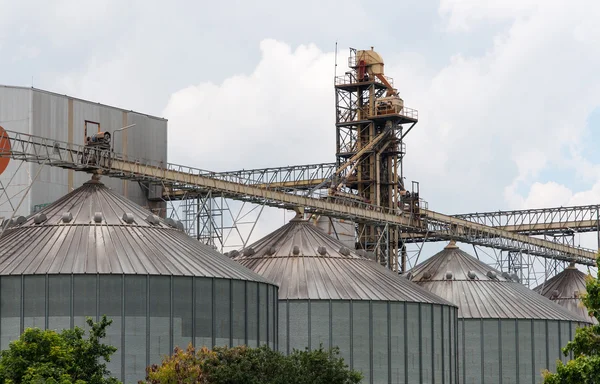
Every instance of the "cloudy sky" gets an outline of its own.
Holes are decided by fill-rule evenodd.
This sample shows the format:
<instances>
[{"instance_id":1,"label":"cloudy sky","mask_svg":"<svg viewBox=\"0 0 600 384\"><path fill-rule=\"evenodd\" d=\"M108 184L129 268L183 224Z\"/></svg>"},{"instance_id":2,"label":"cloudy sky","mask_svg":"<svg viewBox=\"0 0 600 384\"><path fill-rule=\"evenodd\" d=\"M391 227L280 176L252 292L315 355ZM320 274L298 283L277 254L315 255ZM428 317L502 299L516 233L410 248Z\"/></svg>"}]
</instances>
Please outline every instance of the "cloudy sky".
<instances>
[{"instance_id":1,"label":"cloudy sky","mask_svg":"<svg viewBox=\"0 0 600 384\"><path fill-rule=\"evenodd\" d=\"M406 105L419 110L420 121L407 138L406 177L420 182L421 192L433 210L449 213L598 203L600 199L600 156L596 152L600 139L600 49L600 3L596 1L562 1L504 0L378 1L376 7L365 1L191 1L17 1L0 0L0 83L37 87L169 118L169 161L214 170L224 170L334 161L335 146L333 73L335 41L339 45L338 72L344 72L349 47L375 48L386 60L386 74L393 77ZM582 245L595 246L594 241L581 237ZM273 226L261 224L261 232Z\"/></svg>"}]
</instances>

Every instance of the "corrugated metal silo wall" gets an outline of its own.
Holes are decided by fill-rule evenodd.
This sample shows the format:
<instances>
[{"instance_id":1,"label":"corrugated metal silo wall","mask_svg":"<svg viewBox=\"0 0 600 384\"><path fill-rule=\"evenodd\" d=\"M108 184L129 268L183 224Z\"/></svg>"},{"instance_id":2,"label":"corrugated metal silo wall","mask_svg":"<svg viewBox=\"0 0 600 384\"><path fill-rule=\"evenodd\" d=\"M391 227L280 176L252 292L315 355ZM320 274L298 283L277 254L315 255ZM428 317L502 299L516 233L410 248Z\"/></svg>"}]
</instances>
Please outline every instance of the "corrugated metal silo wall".
<instances>
[{"instance_id":1,"label":"corrugated metal silo wall","mask_svg":"<svg viewBox=\"0 0 600 384\"><path fill-rule=\"evenodd\" d=\"M569 359L562 354L561 349L574 337L576 327L580 324L568 321L519 319L458 319L459 382L466 384L511 383L520 384L542 383L541 371L546 368L554 372L556 365L556 360L561 359L565 362Z\"/></svg>"},{"instance_id":2,"label":"corrugated metal silo wall","mask_svg":"<svg viewBox=\"0 0 600 384\"><path fill-rule=\"evenodd\" d=\"M30 120L29 116L31 95L30 89L6 87L0 86L0 125L5 129L25 133L30 133ZM7 193L10 198L10 203L1 190L0 191L0 218L10 218L13 212L11 207L11 203L16 207L29 183L30 165L25 163L19 168L20 162L15 161L11 161L6 169L0 177L1 184L6 187L11 180L10 185L7 189ZM18 215L25 215L29 213L30 205L31 205L29 194L18 211Z\"/></svg>"},{"instance_id":3,"label":"corrugated metal silo wall","mask_svg":"<svg viewBox=\"0 0 600 384\"><path fill-rule=\"evenodd\" d=\"M354 369L362 371L364 376L363 383L457 383L457 308L433 304L374 301L310 300L279 300L279 349L284 353L290 353L294 349L304 350L304 348L318 349L320 344L327 348L336 346L340 348L340 354L348 365Z\"/></svg>"},{"instance_id":4,"label":"corrugated metal silo wall","mask_svg":"<svg viewBox=\"0 0 600 384\"><path fill-rule=\"evenodd\" d=\"M128 384L144 380L146 366L160 363L162 356L171 354L175 345L185 349L191 341L197 347L219 345L235 346L244 344L254 347L265 344L277 349L277 287L258 282L206 277L86 274L50 275L0 276L0 283L0 348L4 349L28 327L59 330L76 326L86 328L86 316L96 319L105 314L113 322L108 329L104 342L118 348L107 365L111 374Z\"/></svg>"},{"instance_id":5,"label":"corrugated metal silo wall","mask_svg":"<svg viewBox=\"0 0 600 384\"><path fill-rule=\"evenodd\" d=\"M100 130L111 132L122 127L135 123L134 127L115 134L115 152L125 153L132 159L146 159L156 162L167 162L167 121L116 108L41 91L34 91L32 98L32 134L78 144L85 144L85 120L100 123ZM31 200L26 214L31 213L37 204L49 204L90 179L90 175L57 168L45 167L31 192ZM117 192L122 194L143 206L149 206L146 196L146 191L136 182L123 181L116 179L104 178L103 182ZM39 165L31 165L31 172L35 173Z\"/></svg>"}]
</instances>

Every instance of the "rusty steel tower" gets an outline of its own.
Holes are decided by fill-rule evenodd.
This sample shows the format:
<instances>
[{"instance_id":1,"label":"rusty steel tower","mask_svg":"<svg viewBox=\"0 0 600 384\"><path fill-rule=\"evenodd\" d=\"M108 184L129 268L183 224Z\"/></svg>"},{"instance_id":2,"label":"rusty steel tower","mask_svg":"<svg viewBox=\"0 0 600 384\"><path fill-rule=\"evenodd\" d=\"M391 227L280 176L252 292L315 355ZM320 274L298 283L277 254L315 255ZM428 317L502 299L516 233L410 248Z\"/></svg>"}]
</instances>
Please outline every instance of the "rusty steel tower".
<instances>
[{"instance_id":1,"label":"rusty steel tower","mask_svg":"<svg viewBox=\"0 0 600 384\"><path fill-rule=\"evenodd\" d=\"M413 183L409 192L405 185L402 162L405 154L404 138L418 121L418 111L404 107L404 102L399 96L392 79L384 75L384 63L382 58L371 46L371 50L358 50L351 48L348 64L350 70L343 75L335 77L336 104L336 170L329 194L337 199L346 199L355 203L371 205L373 209L381 209L390 210L396 213L409 215L417 220L419 216L419 204L418 184ZM357 226L357 248L374 253L380 263L395 271L404 271L406 267L406 249L401 241L400 228L376 223L362 223Z\"/></svg>"}]
</instances>

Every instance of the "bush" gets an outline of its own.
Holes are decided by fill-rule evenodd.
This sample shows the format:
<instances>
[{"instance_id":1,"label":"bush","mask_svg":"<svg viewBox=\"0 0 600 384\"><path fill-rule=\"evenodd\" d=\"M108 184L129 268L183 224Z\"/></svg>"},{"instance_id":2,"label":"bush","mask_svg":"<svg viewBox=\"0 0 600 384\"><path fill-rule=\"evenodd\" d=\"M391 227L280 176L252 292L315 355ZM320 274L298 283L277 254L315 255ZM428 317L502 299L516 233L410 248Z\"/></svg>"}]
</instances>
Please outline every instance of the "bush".
<instances>
[{"instance_id":1,"label":"bush","mask_svg":"<svg viewBox=\"0 0 600 384\"><path fill-rule=\"evenodd\" d=\"M217 347L212 350L205 348L196 351L190 344L186 351L176 348L173 355L164 359L161 365L154 365L147 368L146 384L200 383L215 384L346 384L359 383L362 379L362 374L348 369L342 358L338 357L340 351L336 348L327 351L321 348L311 351L302 351L294 350L291 355L286 356L267 347L251 348L244 346L239 346L234 348L222 347Z\"/></svg>"},{"instance_id":2,"label":"bush","mask_svg":"<svg viewBox=\"0 0 600 384\"><path fill-rule=\"evenodd\" d=\"M82 329L77 327L72 330L65 330L60 333L50 330L43 331L37 328L29 328L16 340L10 343L9 348L0 353L0 383L13 384L29 383L66 384L72 383L81 384L119 384L117 379L109 377L110 373L101 359L108 361L117 348L100 343L100 339L106 337L106 328L112 323L104 316L101 321L96 323L90 318L86 320L90 327L88 339L83 338L85 333Z\"/></svg>"}]
</instances>

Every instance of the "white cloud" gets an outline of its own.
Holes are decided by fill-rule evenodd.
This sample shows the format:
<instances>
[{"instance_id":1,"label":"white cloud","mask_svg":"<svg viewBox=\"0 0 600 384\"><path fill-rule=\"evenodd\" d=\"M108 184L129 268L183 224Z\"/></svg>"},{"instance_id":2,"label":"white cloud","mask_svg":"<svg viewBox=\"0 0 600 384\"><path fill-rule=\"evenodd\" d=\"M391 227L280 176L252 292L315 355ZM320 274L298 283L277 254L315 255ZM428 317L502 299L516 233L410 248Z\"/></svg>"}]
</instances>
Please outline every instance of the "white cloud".
<instances>
[{"instance_id":1,"label":"white cloud","mask_svg":"<svg viewBox=\"0 0 600 384\"><path fill-rule=\"evenodd\" d=\"M540 3L534 0L508 0L504 1L490 0L440 0L439 13L447 18L447 26L450 31L467 31L478 23L489 21L500 21L511 20L516 17L523 16L528 14L538 7ZM549 3L546 0L545 4Z\"/></svg>"},{"instance_id":2,"label":"white cloud","mask_svg":"<svg viewBox=\"0 0 600 384\"><path fill-rule=\"evenodd\" d=\"M258 65L250 74L233 76L219 84L205 83L185 88L173 94L164 112L170 123L169 148L171 161L217 170L274 166L333 161L335 149L334 100L332 89L333 54L321 52L315 45L300 46L292 51L289 45L272 40L264 40L260 45L262 57Z\"/></svg>"}]
</instances>

